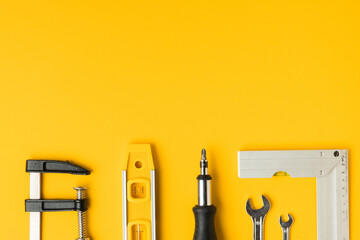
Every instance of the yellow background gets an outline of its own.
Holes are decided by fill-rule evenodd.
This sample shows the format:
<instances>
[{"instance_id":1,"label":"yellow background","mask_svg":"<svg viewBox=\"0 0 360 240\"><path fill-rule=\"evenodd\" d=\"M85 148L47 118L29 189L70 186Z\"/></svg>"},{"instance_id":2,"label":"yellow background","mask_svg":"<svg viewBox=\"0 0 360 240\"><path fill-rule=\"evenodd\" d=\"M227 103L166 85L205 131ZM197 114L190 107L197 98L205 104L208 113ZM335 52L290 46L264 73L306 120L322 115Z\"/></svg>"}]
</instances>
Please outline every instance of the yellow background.
<instances>
[{"instance_id":1,"label":"yellow background","mask_svg":"<svg viewBox=\"0 0 360 240\"><path fill-rule=\"evenodd\" d=\"M279 216L291 212L296 220L291 231L293 239L316 240L315 179L300 179L282 178L246 180L237 178L237 150L284 149L322 149L341 148L350 150L350 169L351 239L360 239L359 205L360 135L359 121L360 85L360 4L356 1L337 0L269 1L236 0L226 1L113 1L72 1L68 0L42 1L0 0L0 150L1 156L0 239L28 239L29 214L24 212L24 201L29 195L29 176L25 171L25 159L33 158L69 160L93 170L91 176L80 176L49 174L44 176L43 198L75 198L74 186L87 186L90 200L89 221L89 233L93 240L121 239L121 166L126 156L126 146L131 143L152 143L157 174L158 240L179 240L192 239L194 228L192 208L197 202L197 178L201 147L208 149L209 170L213 178L213 202L217 206L216 227L219 240L252 239L252 223L245 211L245 202L250 197L260 206L260 194L266 194L271 200L272 206L265 223L265 239L281 239L281 229L278 223ZM43 236L45 240L72 239L77 237L76 213L44 213Z\"/></svg>"}]
</instances>

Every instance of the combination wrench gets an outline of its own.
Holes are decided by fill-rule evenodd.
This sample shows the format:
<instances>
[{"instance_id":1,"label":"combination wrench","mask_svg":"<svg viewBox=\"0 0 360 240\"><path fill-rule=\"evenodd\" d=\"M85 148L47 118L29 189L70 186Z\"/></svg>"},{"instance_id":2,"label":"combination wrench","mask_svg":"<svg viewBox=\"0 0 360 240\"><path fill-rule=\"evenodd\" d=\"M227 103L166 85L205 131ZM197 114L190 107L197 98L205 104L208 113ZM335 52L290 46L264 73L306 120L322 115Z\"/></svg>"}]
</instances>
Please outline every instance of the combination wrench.
<instances>
[{"instance_id":1,"label":"combination wrench","mask_svg":"<svg viewBox=\"0 0 360 240\"><path fill-rule=\"evenodd\" d=\"M253 223L253 240L263 240L263 229L264 221L266 213L270 210L270 203L266 197L262 195L263 203L263 207L259 209L253 209L251 206L250 200L249 198L246 204L246 209L247 213L251 216Z\"/></svg>"},{"instance_id":2,"label":"combination wrench","mask_svg":"<svg viewBox=\"0 0 360 240\"><path fill-rule=\"evenodd\" d=\"M279 222L282 228L283 234L283 240L289 240L290 228L293 222L293 219L291 215L289 213L288 216L289 220L286 222L283 221L281 215L280 218Z\"/></svg>"}]
</instances>

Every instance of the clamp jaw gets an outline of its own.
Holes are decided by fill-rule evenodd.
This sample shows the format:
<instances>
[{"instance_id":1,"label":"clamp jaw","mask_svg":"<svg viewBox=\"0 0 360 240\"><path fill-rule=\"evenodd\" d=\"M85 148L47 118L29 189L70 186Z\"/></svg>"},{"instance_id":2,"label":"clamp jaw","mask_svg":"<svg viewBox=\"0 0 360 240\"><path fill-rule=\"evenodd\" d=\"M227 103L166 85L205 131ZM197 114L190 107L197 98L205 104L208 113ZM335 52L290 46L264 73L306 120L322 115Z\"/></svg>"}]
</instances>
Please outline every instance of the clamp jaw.
<instances>
[{"instance_id":1,"label":"clamp jaw","mask_svg":"<svg viewBox=\"0 0 360 240\"><path fill-rule=\"evenodd\" d=\"M77 175L90 175L90 171L76 165L70 163L66 161L50 160L27 160L26 165L26 172L33 173L65 173Z\"/></svg>"},{"instance_id":2,"label":"clamp jaw","mask_svg":"<svg viewBox=\"0 0 360 240\"><path fill-rule=\"evenodd\" d=\"M30 213L30 240L41 240L40 228L41 230L41 212L73 211L82 211L82 212L87 210L87 204L86 199L66 200L47 200L41 199L41 173L65 173L77 175L89 175L90 171L76 165L70 163L66 161L46 160L27 160L26 167L26 172L30 173L30 199L25 200L25 211Z\"/></svg>"}]
</instances>

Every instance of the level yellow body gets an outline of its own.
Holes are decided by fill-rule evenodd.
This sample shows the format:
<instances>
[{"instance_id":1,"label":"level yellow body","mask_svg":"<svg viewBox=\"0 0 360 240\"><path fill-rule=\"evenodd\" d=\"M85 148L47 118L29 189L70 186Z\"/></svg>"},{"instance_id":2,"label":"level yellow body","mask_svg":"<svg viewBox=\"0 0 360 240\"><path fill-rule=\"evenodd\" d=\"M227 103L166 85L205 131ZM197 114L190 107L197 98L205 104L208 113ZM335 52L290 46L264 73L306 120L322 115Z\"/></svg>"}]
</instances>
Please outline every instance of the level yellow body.
<instances>
[{"instance_id":1,"label":"level yellow body","mask_svg":"<svg viewBox=\"0 0 360 240\"><path fill-rule=\"evenodd\" d=\"M128 146L127 158L123 170L123 181L126 179L126 183L123 183L123 188L126 188L126 194L123 189L123 201L127 202L123 206L123 213L127 215L123 217L123 221L127 222L123 226L123 230L126 231L126 238L124 232L123 236L124 240L155 240L155 172L151 148L149 144L134 144ZM126 178L124 176L125 173Z\"/></svg>"}]
</instances>

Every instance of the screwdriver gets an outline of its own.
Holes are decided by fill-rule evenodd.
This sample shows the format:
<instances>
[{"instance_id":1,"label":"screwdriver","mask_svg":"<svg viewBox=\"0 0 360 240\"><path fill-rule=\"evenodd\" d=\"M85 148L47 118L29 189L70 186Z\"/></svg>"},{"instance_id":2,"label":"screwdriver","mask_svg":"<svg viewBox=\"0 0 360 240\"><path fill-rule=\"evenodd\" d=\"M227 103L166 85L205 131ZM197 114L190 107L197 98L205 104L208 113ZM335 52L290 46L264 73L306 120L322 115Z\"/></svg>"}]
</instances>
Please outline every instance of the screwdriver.
<instances>
[{"instance_id":1,"label":"screwdriver","mask_svg":"<svg viewBox=\"0 0 360 240\"><path fill-rule=\"evenodd\" d=\"M211 204L210 185L211 177L208 173L207 168L208 170L208 162L206 158L206 150L202 149L200 165L201 174L197 176L198 184L198 205L192 208L195 216L195 231L193 240L217 240L214 224L214 219L216 210L215 206Z\"/></svg>"}]
</instances>

